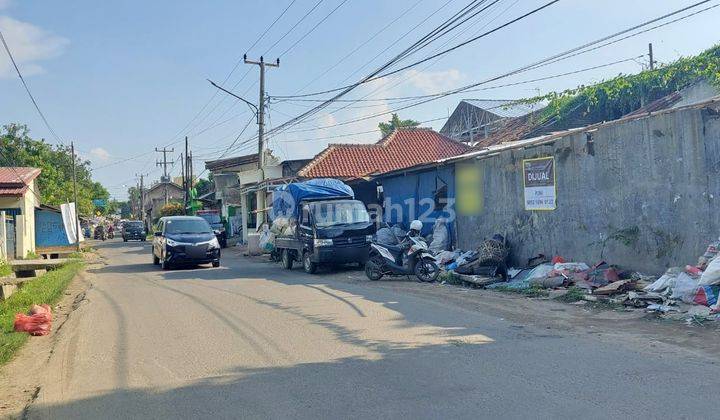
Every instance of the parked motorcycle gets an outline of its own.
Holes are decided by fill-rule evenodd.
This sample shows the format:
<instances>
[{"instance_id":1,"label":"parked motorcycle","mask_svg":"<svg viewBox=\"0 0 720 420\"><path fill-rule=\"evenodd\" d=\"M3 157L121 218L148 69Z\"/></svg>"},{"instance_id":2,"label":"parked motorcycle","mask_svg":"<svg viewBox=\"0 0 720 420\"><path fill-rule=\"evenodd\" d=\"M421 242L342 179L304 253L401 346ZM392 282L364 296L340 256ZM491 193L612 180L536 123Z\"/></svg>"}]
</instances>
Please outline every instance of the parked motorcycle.
<instances>
[{"instance_id":1,"label":"parked motorcycle","mask_svg":"<svg viewBox=\"0 0 720 420\"><path fill-rule=\"evenodd\" d=\"M411 230L399 245L392 245L382 244L375 241L371 244L369 259L365 266L365 272L368 279L375 281L386 275L414 275L422 282L432 282L436 280L440 271L435 258L429 250L427 244L419 235L421 224L417 227L411 224ZM413 235L414 229L418 233Z\"/></svg>"}]
</instances>

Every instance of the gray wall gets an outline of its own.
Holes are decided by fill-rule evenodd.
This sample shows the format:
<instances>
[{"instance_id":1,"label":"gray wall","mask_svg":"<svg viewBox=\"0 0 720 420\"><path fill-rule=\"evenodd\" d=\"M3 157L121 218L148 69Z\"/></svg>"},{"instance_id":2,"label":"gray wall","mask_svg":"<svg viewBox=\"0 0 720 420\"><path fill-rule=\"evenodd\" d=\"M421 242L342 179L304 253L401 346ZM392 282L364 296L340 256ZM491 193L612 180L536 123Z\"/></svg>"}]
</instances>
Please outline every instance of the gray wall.
<instances>
[{"instance_id":1,"label":"gray wall","mask_svg":"<svg viewBox=\"0 0 720 420\"><path fill-rule=\"evenodd\" d=\"M720 217L717 210L720 196L720 120L716 109L684 109L625 122L610 124L593 133L594 155L589 154L585 133L569 135L550 144L526 149L506 151L495 157L475 161L483 174L484 209L478 216L457 216L459 246L464 249L474 248L483 238L504 232L513 247L513 262L518 264L539 253L550 256L558 254L569 260L584 261L591 264L603 259L611 263L652 274L662 273L666 267L695 263L710 241L720 237ZM533 212L524 210L521 161L526 158L556 156L557 210Z\"/></svg>"}]
</instances>

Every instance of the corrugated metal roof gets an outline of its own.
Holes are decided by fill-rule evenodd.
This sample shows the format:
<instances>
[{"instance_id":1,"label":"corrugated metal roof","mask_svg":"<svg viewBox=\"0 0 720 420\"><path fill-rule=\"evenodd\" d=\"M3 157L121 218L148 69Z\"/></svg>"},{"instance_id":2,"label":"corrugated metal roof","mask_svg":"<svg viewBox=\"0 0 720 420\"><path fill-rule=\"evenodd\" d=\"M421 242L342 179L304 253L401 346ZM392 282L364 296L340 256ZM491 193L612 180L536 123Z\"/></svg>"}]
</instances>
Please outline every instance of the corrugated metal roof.
<instances>
[{"instance_id":1,"label":"corrugated metal roof","mask_svg":"<svg viewBox=\"0 0 720 420\"><path fill-rule=\"evenodd\" d=\"M475 107L479 108L503 118L515 118L523 116L542 108L547 104L544 102L531 103L533 104L519 102L515 100L478 99L464 99L463 101Z\"/></svg>"},{"instance_id":2,"label":"corrugated metal roof","mask_svg":"<svg viewBox=\"0 0 720 420\"><path fill-rule=\"evenodd\" d=\"M28 183L29 183L40 175L41 171L39 168L27 167L0 167L0 196L22 196L28 189Z\"/></svg>"}]
</instances>

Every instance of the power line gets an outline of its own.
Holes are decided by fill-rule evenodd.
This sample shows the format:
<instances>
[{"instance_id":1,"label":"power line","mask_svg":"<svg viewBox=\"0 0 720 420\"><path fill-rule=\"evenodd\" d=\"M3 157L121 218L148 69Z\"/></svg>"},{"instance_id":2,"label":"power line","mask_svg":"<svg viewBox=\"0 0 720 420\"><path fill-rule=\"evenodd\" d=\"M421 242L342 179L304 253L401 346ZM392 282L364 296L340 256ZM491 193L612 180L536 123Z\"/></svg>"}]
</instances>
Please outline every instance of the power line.
<instances>
[{"instance_id":1,"label":"power line","mask_svg":"<svg viewBox=\"0 0 720 420\"><path fill-rule=\"evenodd\" d=\"M44 114L41 110L36 100L30 90L18 66L1 30L0 32L0 42L1 40L5 50L8 55L15 70L24 88L45 125L56 141L64 145L66 145L64 141L59 137L48 121Z\"/></svg>"},{"instance_id":2,"label":"power line","mask_svg":"<svg viewBox=\"0 0 720 420\"><path fill-rule=\"evenodd\" d=\"M287 52L291 50L300 42L312 33L318 27L326 20L337 11L340 7L344 5L348 0L343 0L337 6L318 22L308 31L301 37L297 41L277 56L280 57L284 56Z\"/></svg>"},{"instance_id":3,"label":"power line","mask_svg":"<svg viewBox=\"0 0 720 420\"><path fill-rule=\"evenodd\" d=\"M296 92L297 94L334 69L348 58L370 42L407 14L409 10L415 9L419 4L426 0L419 0L404 11L394 19L390 21L378 31L376 32L369 38L350 52L344 56L334 64L317 76Z\"/></svg>"},{"instance_id":4,"label":"power line","mask_svg":"<svg viewBox=\"0 0 720 420\"><path fill-rule=\"evenodd\" d=\"M440 52L408 65L396 70L381 74L378 74L372 77L364 79L360 82L328 90L299 95L276 96L276 98L290 98L316 96L324 94L342 91L349 88L353 88L361 84L368 83L391 75L418 65L422 63L441 56L468 44L476 41L515 23L534 14L539 12L548 7L560 1L561 0L553 0L543 5L505 23L486 32Z\"/></svg>"},{"instance_id":5,"label":"power line","mask_svg":"<svg viewBox=\"0 0 720 420\"><path fill-rule=\"evenodd\" d=\"M266 29L256 40L246 51L246 54L250 52L257 44L272 28L285 14L288 10L297 0L292 0L288 5L281 13ZM241 62L239 59L236 68Z\"/></svg>"},{"instance_id":6,"label":"power line","mask_svg":"<svg viewBox=\"0 0 720 420\"><path fill-rule=\"evenodd\" d=\"M420 105L440 98L462 92L481 85L517 74L569 58L570 54L626 33L674 15L710 1L711 0L705 0L686 7L634 26L630 28L588 43L556 55L541 60L532 64L517 69L504 74L487 79L483 81L441 93L425 100L389 111L338 123L324 127L318 127L318 129L344 125L365 120L395 112ZM713 7L710 7L675 20L678 21L708 10ZM588 50L579 53L583 53L592 50Z\"/></svg>"},{"instance_id":7,"label":"power line","mask_svg":"<svg viewBox=\"0 0 720 420\"><path fill-rule=\"evenodd\" d=\"M583 68L576 70L548 76L527 80L475 89L470 89L462 91L462 93L474 92L497 89L501 88L526 84L549 80L590 71L611 66L636 60L638 58L644 56L642 55L637 56L599 65ZM444 92L434 94L404 97L404 99L422 99L435 98L444 95ZM319 127L308 129L303 129L287 131L287 133L296 133L313 131L335 127L338 125L328 125L330 126ZM396 112L401 109L394 109L382 114L374 114L369 117L374 117Z\"/></svg>"},{"instance_id":8,"label":"power line","mask_svg":"<svg viewBox=\"0 0 720 420\"><path fill-rule=\"evenodd\" d=\"M360 99L364 99L378 92L391 89L397 86L407 82L419 76L420 72L408 78L402 79L391 86L381 86L360 98ZM496 5L500 0L495 0L492 3L464 19L460 23L456 23L453 28L457 27ZM444 42L444 43L432 52L435 53L471 28L472 27L467 27L449 39ZM479 33L518 2L520 0L517 0L502 12L481 27L475 33ZM350 108L350 104L347 104L329 112L332 115L344 109ZM426 69L432 66L439 61L440 57L439 57L424 67L421 71ZM312 123L312 121L305 121L304 124ZM479 21L474 23L476 24L480 22Z\"/></svg>"},{"instance_id":9,"label":"power line","mask_svg":"<svg viewBox=\"0 0 720 420\"><path fill-rule=\"evenodd\" d=\"M464 7L452 17L448 19L442 24L434 29L390 60L365 77L355 84L348 87L325 102L318 105L314 108L276 127L273 131L278 131L297 123L318 112L337 99L348 93L356 87L379 74L381 72L415 51L420 48L428 44L422 45L428 40L433 38L449 24L455 21L465 13L477 5L477 0L475 0Z\"/></svg>"}]
</instances>

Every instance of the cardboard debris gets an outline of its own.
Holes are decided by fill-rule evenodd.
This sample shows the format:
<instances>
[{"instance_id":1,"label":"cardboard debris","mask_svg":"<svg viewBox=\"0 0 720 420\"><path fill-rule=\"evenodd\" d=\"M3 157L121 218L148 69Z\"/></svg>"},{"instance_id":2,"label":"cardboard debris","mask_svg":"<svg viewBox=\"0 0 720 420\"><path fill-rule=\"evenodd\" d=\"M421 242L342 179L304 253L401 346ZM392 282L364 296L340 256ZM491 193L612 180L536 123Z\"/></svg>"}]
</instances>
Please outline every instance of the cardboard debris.
<instances>
[{"instance_id":1,"label":"cardboard debris","mask_svg":"<svg viewBox=\"0 0 720 420\"><path fill-rule=\"evenodd\" d=\"M598 295L610 295L624 292L630 290L634 289L634 283L630 280L620 280L608 284L608 285L598 288L593 291L593 294Z\"/></svg>"}]
</instances>

